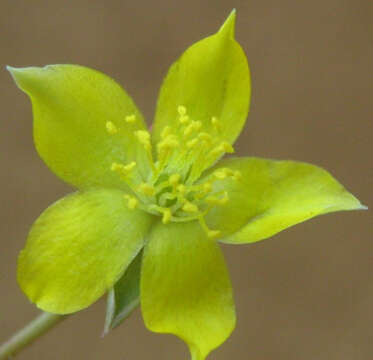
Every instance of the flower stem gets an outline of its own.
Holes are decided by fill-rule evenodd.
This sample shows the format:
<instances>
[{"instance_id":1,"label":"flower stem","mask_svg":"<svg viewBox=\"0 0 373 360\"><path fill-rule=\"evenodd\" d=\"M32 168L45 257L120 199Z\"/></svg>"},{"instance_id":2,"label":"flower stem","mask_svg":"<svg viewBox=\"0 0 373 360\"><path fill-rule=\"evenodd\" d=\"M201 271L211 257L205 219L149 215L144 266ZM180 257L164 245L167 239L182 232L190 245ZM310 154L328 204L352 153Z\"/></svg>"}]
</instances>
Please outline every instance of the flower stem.
<instances>
[{"instance_id":1,"label":"flower stem","mask_svg":"<svg viewBox=\"0 0 373 360\"><path fill-rule=\"evenodd\" d=\"M36 318L10 338L10 339L0 346L0 360L5 360L16 354L24 348L32 343L36 339L41 336L54 326L67 317L65 316L47 313L43 313Z\"/></svg>"}]
</instances>

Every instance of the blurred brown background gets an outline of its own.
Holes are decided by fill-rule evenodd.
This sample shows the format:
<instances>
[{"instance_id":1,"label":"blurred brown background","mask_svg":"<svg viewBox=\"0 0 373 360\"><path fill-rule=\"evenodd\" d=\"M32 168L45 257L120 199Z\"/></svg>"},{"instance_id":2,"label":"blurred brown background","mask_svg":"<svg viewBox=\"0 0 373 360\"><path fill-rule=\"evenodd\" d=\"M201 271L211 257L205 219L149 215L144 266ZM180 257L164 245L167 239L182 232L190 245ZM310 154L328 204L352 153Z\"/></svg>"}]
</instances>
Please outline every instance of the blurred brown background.
<instances>
[{"instance_id":1,"label":"blurred brown background","mask_svg":"<svg viewBox=\"0 0 373 360\"><path fill-rule=\"evenodd\" d=\"M41 65L57 63L76 63L96 68L114 77L128 90L147 117L151 121L159 85L168 67L187 46L207 35L215 32L233 7L238 8L237 37L247 54L251 66L253 81L252 108L246 128L238 143L238 154L309 161L325 167L368 206L373 206L372 126L373 64L373 4L371 0L328 0L298 1L294 0L198 1L95 0L53 1L0 0L0 195L1 199L0 218L0 342L39 313L18 288L15 280L17 255L24 243L30 224L50 204L72 190L52 174L38 157L33 146L30 102L15 86L4 66L8 64L15 66ZM239 324L229 340L217 351L211 354L210 359L291 360L362 360L373 358L372 328L373 318L373 252L371 211L334 214L314 219L277 235L272 239L244 247L224 246L235 290ZM145 330L139 310L122 326L105 338L101 338L105 303L101 302L73 316L20 355L19 359L187 359L186 347L175 337L150 333Z\"/></svg>"}]
</instances>

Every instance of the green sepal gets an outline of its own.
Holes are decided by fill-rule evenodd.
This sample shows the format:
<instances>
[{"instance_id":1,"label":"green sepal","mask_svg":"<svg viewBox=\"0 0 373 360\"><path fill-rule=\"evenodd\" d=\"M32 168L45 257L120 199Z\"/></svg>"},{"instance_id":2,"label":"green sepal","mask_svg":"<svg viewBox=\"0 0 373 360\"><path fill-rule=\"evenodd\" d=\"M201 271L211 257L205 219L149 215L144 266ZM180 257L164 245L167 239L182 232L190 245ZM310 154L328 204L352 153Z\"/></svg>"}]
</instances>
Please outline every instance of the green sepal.
<instances>
[{"instance_id":1,"label":"green sepal","mask_svg":"<svg viewBox=\"0 0 373 360\"><path fill-rule=\"evenodd\" d=\"M179 121L180 117L178 111L179 106L185 107L187 116L194 121L200 121L202 125L197 132L204 132L210 134L214 141L233 143L242 130L248 113L251 92L249 67L244 53L238 42L234 39L235 11L233 11L217 33L198 42L187 49L182 55L170 68L160 90L157 106L153 132L153 143L160 143L162 131L168 125L179 137L180 143L188 140L183 133L184 126ZM179 172L188 171L189 165L196 161L196 156L184 155L179 153L171 158L169 165L170 172L174 171ZM205 153L204 168L210 166L222 154L218 154L207 161ZM213 116L218 120L218 126L212 123Z\"/></svg>"},{"instance_id":2,"label":"green sepal","mask_svg":"<svg viewBox=\"0 0 373 360\"><path fill-rule=\"evenodd\" d=\"M324 169L310 164L292 161L280 161L257 158L231 158L220 162L216 167L210 170L208 175L199 181L203 182L212 177L215 170L225 167L241 173L236 180L230 177L215 182L213 190L217 192L226 191L229 198L228 202L224 205L214 207L206 216L208 226L221 231L222 242L229 243L248 243L265 239L289 227L319 215L342 210L358 210L366 208L334 178Z\"/></svg>"},{"instance_id":3,"label":"green sepal","mask_svg":"<svg viewBox=\"0 0 373 360\"><path fill-rule=\"evenodd\" d=\"M105 335L111 330L120 325L132 312L140 303L140 276L142 256L142 250L130 264L122 276L115 284L108 294L104 332Z\"/></svg>"},{"instance_id":4,"label":"green sepal","mask_svg":"<svg viewBox=\"0 0 373 360\"><path fill-rule=\"evenodd\" d=\"M145 176L149 170L146 152L134 134L138 130L146 129L142 116L130 97L126 93L114 80L99 72L85 67L74 65L50 65L45 67L8 68L20 89L29 95L32 103L34 122L34 141L38 153L52 171L66 182L80 188L99 186L112 187L129 191L125 183L116 172L111 171L111 165L115 162L124 164L136 161L140 172ZM108 132L107 123L115 127L116 132L112 134ZM126 116L135 115L135 122L126 122Z\"/></svg>"},{"instance_id":5,"label":"green sepal","mask_svg":"<svg viewBox=\"0 0 373 360\"><path fill-rule=\"evenodd\" d=\"M89 306L111 288L120 278L127 267L142 248L147 234L153 220L152 216L140 210L129 210L122 192L117 190L97 189L74 193L58 201L45 210L33 225L29 234L25 248L21 251L18 262L18 281L22 289L31 301L41 309L50 313L65 314L75 312Z\"/></svg>"},{"instance_id":6,"label":"green sepal","mask_svg":"<svg viewBox=\"0 0 373 360\"><path fill-rule=\"evenodd\" d=\"M222 253L216 241L208 238L197 221L183 223L171 223L166 225L159 223L153 227L145 246L142 264L140 293L142 314L146 325L151 331L162 333L170 333L178 336L188 344L192 355L192 360L203 360L215 348L225 341L235 327L235 312L231 285L229 276Z\"/></svg>"}]
</instances>

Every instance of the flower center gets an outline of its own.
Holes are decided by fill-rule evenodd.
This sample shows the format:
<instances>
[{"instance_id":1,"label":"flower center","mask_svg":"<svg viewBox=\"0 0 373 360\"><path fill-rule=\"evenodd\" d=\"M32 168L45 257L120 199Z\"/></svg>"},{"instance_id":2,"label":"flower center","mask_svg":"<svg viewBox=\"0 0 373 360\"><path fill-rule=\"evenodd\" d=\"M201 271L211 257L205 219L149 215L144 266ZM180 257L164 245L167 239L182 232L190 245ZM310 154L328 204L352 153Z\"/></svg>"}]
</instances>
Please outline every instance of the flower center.
<instances>
[{"instance_id":1,"label":"flower center","mask_svg":"<svg viewBox=\"0 0 373 360\"><path fill-rule=\"evenodd\" d=\"M219 120L215 117L211 117L211 124L215 132L214 136L200 130L202 126L201 122L190 119L184 106L178 106L178 126L174 132L166 125L161 134L161 139L156 146L156 151L153 152L150 133L144 130L139 130L134 133L140 144L144 147L151 166L151 171L147 179L142 178L134 161L128 164L112 163L111 170L117 172L133 192L124 196L128 208L132 209L139 208L145 211L162 217L162 221L165 225L170 222L182 222L198 220L209 237L216 237L221 232L207 228L204 216L215 206L222 206L230 200L226 191L214 191L213 186L214 182L228 178L234 180L239 179L241 175L239 171L234 171L228 168L219 168L205 181L197 181L203 171L217 159L225 153L233 153L233 148L229 143L221 140ZM118 133L117 127L111 122L106 122L106 131L113 136ZM126 122L136 122L135 115L126 116Z\"/></svg>"}]
</instances>

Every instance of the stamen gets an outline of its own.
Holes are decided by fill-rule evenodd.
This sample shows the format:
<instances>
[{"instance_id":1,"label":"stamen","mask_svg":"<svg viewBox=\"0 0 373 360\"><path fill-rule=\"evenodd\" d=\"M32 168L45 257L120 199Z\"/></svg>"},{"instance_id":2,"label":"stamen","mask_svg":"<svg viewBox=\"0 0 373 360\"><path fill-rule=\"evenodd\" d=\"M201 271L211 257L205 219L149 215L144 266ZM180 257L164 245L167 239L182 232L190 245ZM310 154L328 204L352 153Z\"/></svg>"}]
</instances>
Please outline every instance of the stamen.
<instances>
[{"instance_id":1,"label":"stamen","mask_svg":"<svg viewBox=\"0 0 373 360\"><path fill-rule=\"evenodd\" d=\"M182 208L183 211L188 212L195 213L199 211L198 207L194 204L188 201L186 202L185 203Z\"/></svg>"},{"instance_id":2,"label":"stamen","mask_svg":"<svg viewBox=\"0 0 373 360\"><path fill-rule=\"evenodd\" d=\"M201 128L202 124L200 121L192 121L185 129L183 133L185 137L186 136L190 135L193 131L197 131Z\"/></svg>"},{"instance_id":3,"label":"stamen","mask_svg":"<svg viewBox=\"0 0 373 360\"><path fill-rule=\"evenodd\" d=\"M181 194L185 194L187 189L185 185L183 184L181 184L177 186L177 191Z\"/></svg>"},{"instance_id":4,"label":"stamen","mask_svg":"<svg viewBox=\"0 0 373 360\"><path fill-rule=\"evenodd\" d=\"M169 150L175 148L179 146L179 142L177 136L173 135L167 135L162 141L158 143L157 148L158 153L160 153L163 151Z\"/></svg>"},{"instance_id":5,"label":"stamen","mask_svg":"<svg viewBox=\"0 0 373 360\"><path fill-rule=\"evenodd\" d=\"M207 143L211 143L212 141L212 136L209 134L205 132L202 132L198 134L198 137L202 140L206 141Z\"/></svg>"},{"instance_id":6,"label":"stamen","mask_svg":"<svg viewBox=\"0 0 373 360\"><path fill-rule=\"evenodd\" d=\"M213 205L222 205L226 204L229 200L229 197L227 192L225 191L223 196L222 198L218 198L215 196L209 196L205 198L205 200L208 204Z\"/></svg>"},{"instance_id":7,"label":"stamen","mask_svg":"<svg viewBox=\"0 0 373 360\"><path fill-rule=\"evenodd\" d=\"M221 126L221 125L218 119L216 118L218 117L213 116L211 119L211 123L217 132L220 132Z\"/></svg>"},{"instance_id":8,"label":"stamen","mask_svg":"<svg viewBox=\"0 0 373 360\"><path fill-rule=\"evenodd\" d=\"M202 228L206 233L209 239L210 238L214 238L218 236L221 232L218 230L213 230L209 229L207 225L203 216L202 216L198 219Z\"/></svg>"},{"instance_id":9,"label":"stamen","mask_svg":"<svg viewBox=\"0 0 373 360\"><path fill-rule=\"evenodd\" d=\"M107 121L106 124L106 128L107 132L111 135L116 134L118 131L117 127L115 126L113 122L109 121Z\"/></svg>"},{"instance_id":10,"label":"stamen","mask_svg":"<svg viewBox=\"0 0 373 360\"><path fill-rule=\"evenodd\" d=\"M136 162L134 161L126 165L121 164L114 162L111 166L111 171L115 171L126 177L127 176L130 174L136 165Z\"/></svg>"},{"instance_id":11,"label":"stamen","mask_svg":"<svg viewBox=\"0 0 373 360\"><path fill-rule=\"evenodd\" d=\"M178 112L180 116L182 116L186 115L187 110L185 106L181 105L179 105L177 109Z\"/></svg>"},{"instance_id":12,"label":"stamen","mask_svg":"<svg viewBox=\"0 0 373 360\"><path fill-rule=\"evenodd\" d=\"M129 115L125 117L125 121L128 123L132 123L135 122L136 118L137 117L133 114L131 115Z\"/></svg>"},{"instance_id":13,"label":"stamen","mask_svg":"<svg viewBox=\"0 0 373 360\"><path fill-rule=\"evenodd\" d=\"M187 142L187 148L190 148L188 149L192 148L198 143L199 139L197 137Z\"/></svg>"},{"instance_id":14,"label":"stamen","mask_svg":"<svg viewBox=\"0 0 373 360\"><path fill-rule=\"evenodd\" d=\"M227 168L223 168L219 169L214 172L214 176L218 179L221 180L225 179L229 174L230 176L230 172L231 170Z\"/></svg>"},{"instance_id":15,"label":"stamen","mask_svg":"<svg viewBox=\"0 0 373 360\"><path fill-rule=\"evenodd\" d=\"M161 134L161 138L164 139L169 135L170 135L171 129L169 126L165 126L162 131Z\"/></svg>"},{"instance_id":16,"label":"stamen","mask_svg":"<svg viewBox=\"0 0 373 360\"><path fill-rule=\"evenodd\" d=\"M132 210L138 207L139 203L138 199L132 196L128 195L124 195L125 199L127 200L127 204L128 208Z\"/></svg>"},{"instance_id":17,"label":"stamen","mask_svg":"<svg viewBox=\"0 0 373 360\"><path fill-rule=\"evenodd\" d=\"M234 153L234 149L231 144L225 141L220 144L220 145L224 152L229 153Z\"/></svg>"},{"instance_id":18,"label":"stamen","mask_svg":"<svg viewBox=\"0 0 373 360\"><path fill-rule=\"evenodd\" d=\"M159 211L161 211L163 216L162 215L162 220L163 224L166 224L170 222L172 215L171 210L169 208L165 208L161 210Z\"/></svg>"},{"instance_id":19,"label":"stamen","mask_svg":"<svg viewBox=\"0 0 373 360\"><path fill-rule=\"evenodd\" d=\"M213 149L210 153L212 156L216 156L223 153L234 153L234 149L232 146L232 145L225 141L222 141L218 146Z\"/></svg>"},{"instance_id":20,"label":"stamen","mask_svg":"<svg viewBox=\"0 0 373 360\"><path fill-rule=\"evenodd\" d=\"M151 185L147 183L143 183L139 185L138 190L142 193L147 196L153 196L155 194L155 190L154 186Z\"/></svg>"},{"instance_id":21,"label":"stamen","mask_svg":"<svg viewBox=\"0 0 373 360\"><path fill-rule=\"evenodd\" d=\"M189 116L187 115L181 115L179 118L179 122L182 124L186 124L189 120Z\"/></svg>"},{"instance_id":22,"label":"stamen","mask_svg":"<svg viewBox=\"0 0 373 360\"><path fill-rule=\"evenodd\" d=\"M138 139L141 144L143 144L146 150L150 150L151 149L150 134L148 131L144 130L137 130L139 131L135 131L135 135Z\"/></svg>"},{"instance_id":23,"label":"stamen","mask_svg":"<svg viewBox=\"0 0 373 360\"><path fill-rule=\"evenodd\" d=\"M173 186L179 185L178 184L181 178L180 174L174 173L176 174L172 174L169 178L169 183Z\"/></svg>"}]
</instances>

